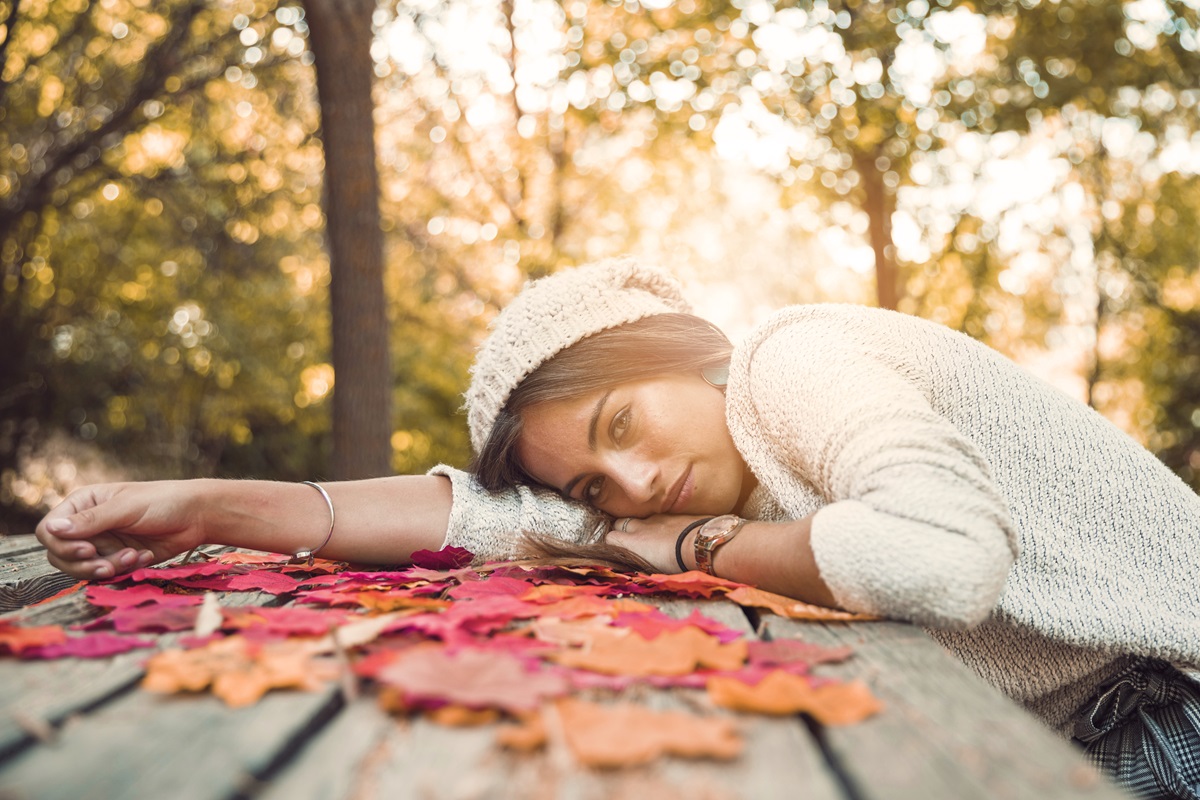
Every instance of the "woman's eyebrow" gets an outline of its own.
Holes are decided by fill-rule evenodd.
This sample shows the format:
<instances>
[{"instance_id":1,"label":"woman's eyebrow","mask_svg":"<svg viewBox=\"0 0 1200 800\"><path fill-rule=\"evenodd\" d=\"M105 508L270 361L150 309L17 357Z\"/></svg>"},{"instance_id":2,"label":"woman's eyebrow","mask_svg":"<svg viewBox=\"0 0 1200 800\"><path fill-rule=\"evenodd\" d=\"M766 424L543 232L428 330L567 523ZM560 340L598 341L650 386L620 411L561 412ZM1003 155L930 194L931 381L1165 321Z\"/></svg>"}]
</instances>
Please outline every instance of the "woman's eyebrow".
<instances>
[{"instance_id":1,"label":"woman's eyebrow","mask_svg":"<svg viewBox=\"0 0 1200 800\"><path fill-rule=\"evenodd\" d=\"M589 450L595 451L596 447L597 429L599 420L603 412L604 405L613 391L611 388L600 397L594 407L589 420L588 431L588 442ZM569 499L576 484L584 478L587 473L580 473L567 482L561 491L562 495Z\"/></svg>"},{"instance_id":2,"label":"woman's eyebrow","mask_svg":"<svg viewBox=\"0 0 1200 800\"><path fill-rule=\"evenodd\" d=\"M589 421L588 436L588 441L589 449L593 451L596 449L597 428L599 420L602 414L604 405L611 394L613 390L609 389L600 397L595 405Z\"/></svg>"}]
</instances>

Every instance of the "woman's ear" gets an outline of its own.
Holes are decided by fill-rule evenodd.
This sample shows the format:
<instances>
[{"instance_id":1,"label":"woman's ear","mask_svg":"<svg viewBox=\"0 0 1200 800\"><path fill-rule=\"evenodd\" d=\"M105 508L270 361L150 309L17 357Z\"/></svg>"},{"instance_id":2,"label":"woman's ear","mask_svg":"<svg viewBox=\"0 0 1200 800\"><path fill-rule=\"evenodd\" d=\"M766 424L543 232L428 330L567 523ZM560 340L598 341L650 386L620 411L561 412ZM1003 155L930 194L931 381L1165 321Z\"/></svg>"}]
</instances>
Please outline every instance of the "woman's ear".
<instances>
[{"instance_id":1,"label":"woman's ear","mask_svg":"<svg viewBox=\"0 0 1200 800\"><path fill-rule=\"evenodd\" d=\"M728 381L729 373L729 365L727 364L722 366L705 368L701 370L702 377L708 384L723 391Z\"/></svg>"}]
</instances>

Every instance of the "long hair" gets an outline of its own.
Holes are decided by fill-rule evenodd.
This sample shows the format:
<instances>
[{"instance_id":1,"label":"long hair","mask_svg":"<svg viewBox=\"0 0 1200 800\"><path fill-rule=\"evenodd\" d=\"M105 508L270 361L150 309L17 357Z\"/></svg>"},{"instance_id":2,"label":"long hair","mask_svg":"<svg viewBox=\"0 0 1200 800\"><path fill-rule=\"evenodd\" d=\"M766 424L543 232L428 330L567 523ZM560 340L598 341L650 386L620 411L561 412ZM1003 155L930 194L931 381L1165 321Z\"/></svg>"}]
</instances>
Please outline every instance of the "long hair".
<instances>
[{"instance_id":1,"label":"long hair","mask_svg":"<svg viewBox=\"0 0 1200 800\"><path fill-rule=\"evenodd\" d=\"M521 463L516 450L522 431L522 411L542 402L570 400L628 382L674 373L690 372L728 365L733 346L716 326L694 315L670 313L654 315L592 334L546 360L514 389L499 414L485 443L469 467L482 487L493 492L517 485L537 483ZM525 533L519 547L522 556L543 563L598 563L639 571L653 571L653 566L627 549L604 541L580 546L543 535Z\"/></svg>"},{"instance_id":2,"label":"long hair","mask_svg":"<svg viewBox=\"0 0 1200 800\"><path fill-rule=\"evenodd\" d=\"M595 333L564 349L543 363L514 389L496 419L487 440L469 468L483 488L493 491L536 482L520 462L516 450L522 430L522 412L529 407L546 402L572 400L625 383L668 374L695 371L728 364L732 346L726 336L712 324L694 315L670 313L654 315Z\"/></svg>"}]
</instances>

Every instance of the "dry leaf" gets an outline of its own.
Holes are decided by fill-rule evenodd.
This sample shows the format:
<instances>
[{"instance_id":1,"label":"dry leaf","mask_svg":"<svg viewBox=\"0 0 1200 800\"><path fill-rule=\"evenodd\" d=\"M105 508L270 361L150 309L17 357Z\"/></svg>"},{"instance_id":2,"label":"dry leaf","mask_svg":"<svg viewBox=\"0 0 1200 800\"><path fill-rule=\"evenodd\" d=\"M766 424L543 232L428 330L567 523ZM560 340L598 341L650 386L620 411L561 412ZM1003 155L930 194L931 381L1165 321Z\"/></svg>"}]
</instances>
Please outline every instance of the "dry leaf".
<instances>
[{"instance_id":1,"label":"dry leaf","mask_svg":"<svg viewBox=\"0 0 1200 800\"><path fill-rule=\"evenodd\" d=\"M0 653L9 652L19 654L26 649L63 643L68 639L61 626L47 626L25 627L16 626L7 621L0 620Z\"/></svg>"},{"instance_id":2,"label":"dry leaf","mask_svg":"<svg viewBox=\"0 0 1200 800\"><path fill-rule=\"evenodd\" d=\"M475 727L496 722L499 718L499 712L494 709L484 709L476 710L457 705L447 705L429 711L427 715L434 723L449 727Z\"/></svg>"},{"instance_id":3,"label":"dry leaf","mask_svg":"<svg viewBox=\"0 0 1200 800\"><path fill-rule=\"evenodd\" d=\"M539 713L534 713L526 716L514 724L507 724L498 728L496 734L496 741L500 746L521 752L531 752L541 748L545 745L548 737L544 717Z\"/></svg>"},{"instance_id":4,"label":"dry leaf","mask_svg":"<svg viewBox=\"0 0 1200 800\"><path fill-rule=\"evenodd\" d=\"M729 592L726 597L742 606L749 606L767 609L786 618L814 621L865 621L879 619L872 616L823 607L805 603L783 596L752 587L744 586Z\"/></svg>"},{"instance_id":5,"label":"dry leaf","mask_svg":"<svg viewBox=\"0 0 1200 800\"><path fill-rule=\"evenodd\" d=\"M271 688L317 689L327 680L336 676L335 665L314 661L308 642L273 642L256 647L240 636L231 636L190 651L170 650L156 654L148 660L142 686L149 691L167 693L186 691L198 692L212 686L213 692L230 706L237 707L253 704Z\"/></svg>"},{"instance_id":6,"label":"dry leaf","mask_svg":"<svg viewBox=\"0 0 1200 800\"><path fill-rule=\"evenodd\" d=\"M419 647L404 652L376 673L376 679L384 684L403 691L408 704L427 702L456 704L472 708L497 708L512 712L528 711L537 707L543 698L564 694L568 687L565 678L559 674L543 670L529 670L521 659L503 652L471 650L463 650L452 654L439 647Z\"/></svg>"},{"instance_id":7,"label":"dry leaf","mask_svg":"<svg viewBox=\"0 0 1200 800\"><path fill-rule=\"evenodd\" d=\"M823 725L844 725L858 722L883 710L883 705L860 680L847 683L827 682L814 687L807 677L794 675L781 671L774 671L756 685L749 685L734 678L712 676L707 683L708 694L716 705L740 711L776 715L807 713Z\"/></svg>"},{"instance_id":8,"label":"dry leaf","mask_svg":"<svg viewBox=\"0 0 1200 800\"><path fill-rule=\"evenodd\" d=\"M562 652L551 655L552 659L565 666L586 669L609 674L642 676L659 675L684 675L701 666L719 670L735 670L745 662L747 654L746 641L740 640L725 644L696 628L686 628L681 630L662 633L653 640L647 640L637 635L598 638L587 648Z\"/></svg>"},{"instance_id":9,"label":"dry leaf","mask_svg":"<svg viewBox=\"0 0 1200 800\"><path fill-rule=\"evenodd\" d=\"M666 754L689 758L733 759L741 753L742 745L733 720L725 717L701 717L683 712L656 711L634 704L601 705L575 699L567 698L558 701L557 706L568 746L581 763L590 766L610 768L644 764Z\"/></svg>"}]
</instances>

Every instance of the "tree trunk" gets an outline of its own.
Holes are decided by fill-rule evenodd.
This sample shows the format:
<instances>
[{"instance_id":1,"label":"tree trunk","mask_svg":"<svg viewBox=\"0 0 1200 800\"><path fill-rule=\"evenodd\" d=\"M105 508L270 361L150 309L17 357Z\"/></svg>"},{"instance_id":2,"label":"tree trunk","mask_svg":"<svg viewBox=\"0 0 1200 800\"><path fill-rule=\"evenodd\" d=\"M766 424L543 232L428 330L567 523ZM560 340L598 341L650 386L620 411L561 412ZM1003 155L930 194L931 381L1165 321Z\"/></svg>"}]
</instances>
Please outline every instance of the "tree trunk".
<instances>
[{"instance_id":1,"label":"tree trunk","mask_svg":"<svg viewBox=\"0 0 1200 800\"><path fill-rule=\"evenodd\" d=\"M863 153L856 157L856 169L861 179L864 192L863 210L868 214L868 236L874 255L877 284L877 301L880 308L896 309L903 293L893 252L891 230L891 216L895 202L883 182L883 175L875 164L875 155Z\"/></svg>"},{"instance_id":2,"label":"tree trunk","mask_svg":"<svg viewBox=\"0 0 1200 800\"><path fill-rule=\"evenodd\" d=\"M331 264L332 359L336 380L333 396L333 440L332 479L345 480L390 474L391 398L392 382L384 283L384 266L373 118L371 41L376 0L305 0L311 47L315 58L325 162L325 200L326 234Z\"/></svg>"}]
</instances>

